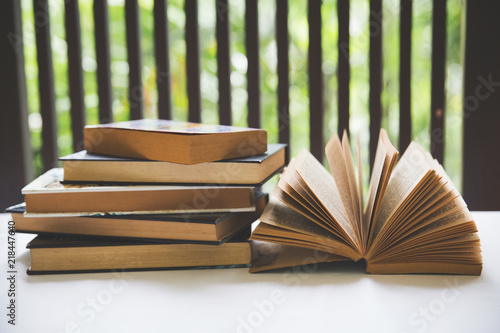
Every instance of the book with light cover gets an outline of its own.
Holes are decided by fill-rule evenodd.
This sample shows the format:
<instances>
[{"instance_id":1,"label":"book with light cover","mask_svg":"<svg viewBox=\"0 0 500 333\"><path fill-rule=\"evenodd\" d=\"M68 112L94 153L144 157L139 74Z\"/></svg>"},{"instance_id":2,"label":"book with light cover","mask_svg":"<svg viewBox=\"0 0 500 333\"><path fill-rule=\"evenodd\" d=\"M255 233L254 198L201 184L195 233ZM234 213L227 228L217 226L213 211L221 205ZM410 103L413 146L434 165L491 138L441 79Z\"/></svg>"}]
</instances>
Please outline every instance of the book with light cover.
<instances>
[{"instance_id":1,"label":"book with light cover","mask_svg":"<svg viewBox=\"0 0 500 333\"><path fill-rule=\"evenodd\" d=\"M55 168L48 171L23 188L22 192L25 196L26 214L35 215L35 214L59 216L113 213L143 214L192 213L233 212L255 211L255 192L253 187L244 187L236 186L228 187L215 185L211 186L129 185L113 185L101 186L90 184L62 184L63 172L62 168Z\"/></svg>"},{"instance_id":2,"label":"book with light cover","mask_svg":"<svg viewBox=\"0 0 500 333\"><path fill-rule=\"evenodd\" d=\"M31 263L27 273L31 275L124 271L141 271L191 269L228 268L248 267L251 260L251 247L248 237L250 233L249 225L221 245L203 244L197 244L190 242L166 241L159 243L108 238L87 237L70 235L39 235L26 245L30 252Z\"/></svg>"}]
</instances>

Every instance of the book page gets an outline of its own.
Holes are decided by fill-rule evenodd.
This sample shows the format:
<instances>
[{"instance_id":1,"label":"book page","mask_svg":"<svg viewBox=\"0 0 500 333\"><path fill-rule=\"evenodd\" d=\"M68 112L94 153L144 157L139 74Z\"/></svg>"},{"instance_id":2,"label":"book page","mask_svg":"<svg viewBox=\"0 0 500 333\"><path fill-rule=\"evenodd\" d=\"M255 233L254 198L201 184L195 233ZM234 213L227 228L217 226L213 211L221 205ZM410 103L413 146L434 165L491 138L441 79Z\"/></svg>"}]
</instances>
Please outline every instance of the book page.
<instances>
[{"instance_id":1,"label":"book page","mask_svg":"<svg viewBox=\"0 0 500 333\"><path fill-rule=\"evenodd\" d=\"M296 171L295 166L295 159L292 159L289 165L282 174L278 183L272 192L273 196L285 203L291 208L337 236L343 239L348 243L353 243L336 221L318 200L315 195Z\"/></svg>"},{"instance_id":2,"label":"book page","mask_svg":"<svg viewBox=\"0 0 500 333\"><path fill-rule=\"evenodd\" d=\"M370 179L364 214L363 219L363 226L362 228L365 232L367 236L371 228L372 222L372 218L373 210L377 196L379 185L381 179L387 152L386 147L379 141L378 145Z\"/></svg>"},{"instance_id":3,"label":"book page","mask_svg":"<svg viewBox=\"0 0 500 333\"><path fill-rule=\"evenodd\" d=\"M260 221L283 228L297 231L303 233L314 235L325 238L330 237L334 237L331 233L331 231L310 220L306 217L292 209L274 197L271 197L267 206L260 218Z\"/></svg>"},{"instance_id":4,"label":"book page","mask_svg":"<svg viewBox=\"0 0 500 333\"><path fill-rule=\"evenodd\" d=\"M336 184L339 194L341 200L349 222L356 235L356 243L360 246L359 222L357 214L358 210L357 195L351 191L356 188L356 184L351 184L351 182L355 182L355 179L350 179L349 178L349 167L354 178L354 172L352 164L352 159L349 160L350 165L348 165L343 147L336 133L334 134L329 141L325 149L325 154L328 160L332 174ZM344 139L347 143L347 138Z\"/></svg>"},{"instance_id":5,"label":"book page","mask_svg":"<svg viewBox=\"0 0 500 333\"><path fill-rule=\"evenodd\" d=\"M357 235L360 240L360 243L363 244L361 237L361 226L362 214L361 209L362 203L359 196L358 189L358 183L356 177L356 172L353 160L349 139L345 130L344 131L342 141L342 145L346 163L347 169L347 173L350 187L350 191L354 210L354 214L356 219L356 225Z\"/></svg>"},{"instance_id":6,"label":"book page","mask_svg":"<svg viewBox=\"0 0 500 333\"><path fill-rule=\"evenodd\" d=\"M377 263L367 263L367 273L376 274L398 274L421 273L457 274L476 275L480 275L482 270L481 257L475 254L471 254L469 257L475 261L465 264L457 262L453 260L429 262L407 262Z\"/></svg>"},{"instance_id":7,"label":"book page","mask_svg":"<svg viewBox=\"0 0 500 333\"><path fill-rule=\"evenodd\" d=\"M466 232L454 234L446 238L439 238L419 244L414 246L408 247L401 251L388 251L382 256L378 256L369 262L379 262L407 262L412 260L427 261L435 261L455 260L457 261L464 260L467 255L471 253L476 253L479 258L481 257L480 253L481 251L479 238L476 232Z\"/></svg>"},{"instance_id":8,"label":"book page","mask_svg":"<svg viewBox=\"0 0 500 333\"><path fill-rule=\"evenodd\" d=\"M260 218L261 224L266 224L300 233L294 236L294 240L318 243L323 245L332 252L353 258L359 258L359 254L353 249L351 245L344 240L335 236L331 231L320 226L306 217L290 208L285 204L276 199L271 197L270 201L264 212ZM254 232L254 236L258 236L258 232Z\"/></svg>"},{"instance_id":9,"label":"book page","mask_svg":"<svg viewBox=\"0 0 500 333\"><path fill-rule=\"evenodd\" d=\"M429 243L390 255L386 255L384 258L378 256L376 260L372 260L369 262L388 262L412 260L416 259L419 256L421 261L442 260L449 260L453 258L460 260L467 253L481 253L479 238L476 232L472 234L465 234L445 240L440 240L437 242Z\"/></svg>"},{"instance_id":10,"label":"book page","mask_svg":"<svg viewBox=\"0 0 500 333\"><path fill-rule=\"evenodd\" d=\"M455 199L460 194L447 183L443 186L441 186L444 180L440 178L437 190L430 191L426 195L426 197L421 200L422 202L418 208L414 208L410 211L409 209L405 214L401 214L388 231L388 235L384 237L384 244L392 243L398 240L416 225L420 224L425 218Z\"/></svg>"},{"instance_id":11,"label":"book page","mask_svg":"<svg viewBox=\"0 0 500 333\"><path fill-rule=\"evenodd\" d=\"M370 236L370 251L373 251L374 243L378 242L380 233L388 227L388 223L395 214L398 209L402 209L402 204L409 200L410 195L414 194L418 186L423 184L425 180L432 175L435 175L433 168L429 163L422 148L414 142L412 142L402 157L395 169L382 202L379 215L374 224L373 231Z\"/></svg>"},{"instance_id":12,"label":"book page","mask_svg":"<svg viewBox=\"0 0 500 333\"><path fill-rule=\"evenodd\" d=\"M397 240L392 248L398 248L407 244L422 244L426 238L436 238L441 237L440 232L450 228L448 235L452 235L451 228L474 221L472 216L463 202L460 196L423 220L408 232L404 234L404 236ZM459 230L463 228L458 228Z\"/></svg>"},{"instance_id":13,"label":"book page","mask_svg":"<svg viewBox=\"0 0 500 333\"><path fill-rule=\"evenodd\" d=\"M385 130L381 129L374 162L371 175L366 205L363 220L364 239L366 239L365 247L367 248L371 241L375 222L378 218L378 214L394 165L398 155L397 150L392 146Z\"/></svg>"},{"instance_id":14,"label":"book page","mask_svg":"<svg viewBox=\"0 0 500 333\"><path fill-rule=\"evenodd\" d=\"M296 170L294 166L295 159L292 159L286 171L282 175L277 186L295 199L299 203L319 218L325 223L331 225L335 230L339 230L335 221L321 204L317 200L314 193L307 186Z\"/></svg>"},{"instance_id":15,"label":"book page","mask_svg":"<svg viewBox=\"0 0 500 333\"><path fill-rule=\"evenodd\" d=\"M254 229L254 230L249 240L255 240L271 242L296 246L303 247L315 250L342 255L357 260L361 257L359 254L355 252L352 248L346 245L342 242L338 242L333 239L298 232L290 229L286 229L262 222Z\"/></svg>"},{"instance_id":16,"label":"book page","mask_svg":"<svg viewBox=\"0 0 500 333\"><path fill-rule=\"evenodd\" d=\"M341 231L351 239L353 244L357 244L355 234L347 216L335 182L333 178L323 166L311 153L306 150L304 150L298 155L296 165L297 171L307 185L315 195L318 200L335 220L341 228Z\"/></svg>"},{"instance_id":17,"label":"book page","mask_svg":"<svg viewBox=\"0 0 500 333\"><path fill-rule=\"evenodd\" d=\"M464 207L457 210L453 210L449 213L436 219L434 218L428 220L432 222L426 221L418 230L407 236L403 239L394 243L394 245L386 249L372 258L374 260L384 260L390 256L399 253L404 253L404 251L410 251L412 248L425 246L430 243L434 243L443 241L447 239L459 237L473 232L477 232L477 229L473 221L473 218L467 208ZM450 207L455 206L452 203Z\"/></svg>"},{"instance_id":18,"label":"book page","mask_svg":"<svg viewBox=\"0 0 500 333\"><path fill-rule=\"evenodd\" d=\"M363 190L363 166L361 154L361 149L359 136L358 135L356 142L357 165L358 169L358 196L359 206L360 226L362 238L362 242L365 246L366 241L364 238L366 233L362 230L363 224L364 199Z\"/></svg>"},{"instance_id":19,"label":"book page","mask_svg":"<svg viewBox=\"0 0 500 333\"><path fill-rule=\"evenodd\" d=\"M423 189L423 192L419 200L414 202L411 209L406 209L404 213L403 211L389 230L389 237L385 237L384 244L392 243L396 240L401 238L413 229L415 225L420 225L422 220L447 204L459 197L460 195L451 181L442 166L427 153L426 155L430 164L433 165L436 172L440 179L428 189Z\"/></svg>"},{"instance_id":20,"label":"book page","mask_svg":"<svg viewBox=\"0 0 500 333\"><path fill-rule=\"evenodd\" d=\"M318 216L317 212L312 212L312 209L309 208L302 205L298 204L296 200L287 193L281 189L277 185L272 192L272 196L276 198L288 206L290 209L295 211L322 227L326 229L331 230L332 233L336 235L341 233L337 229L333 228L327 223L324 222L322 218Z\"/></svg>"}]
</instances>

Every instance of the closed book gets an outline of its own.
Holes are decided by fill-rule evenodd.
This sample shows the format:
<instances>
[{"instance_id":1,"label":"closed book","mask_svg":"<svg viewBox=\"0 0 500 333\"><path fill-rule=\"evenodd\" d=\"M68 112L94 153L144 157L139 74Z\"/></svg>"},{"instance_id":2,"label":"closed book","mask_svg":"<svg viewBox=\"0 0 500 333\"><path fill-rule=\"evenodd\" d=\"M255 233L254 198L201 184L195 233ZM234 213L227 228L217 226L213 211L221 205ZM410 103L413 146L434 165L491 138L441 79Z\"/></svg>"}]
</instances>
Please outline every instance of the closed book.
<instances>
[{"instance_id":1,"label":"closed book","mask_svg":"<svg viewBox=\"0 0 500 333\"><path fill-rule=\"evenodd\" d=\"M64 171L64 182L73 183L87 182L94 183L131 183L154 184L160 183L181 184L227 184L253 186L260 186L272 176L283 168L285 163L285 154L286 144L269 144L266 152L262 154L225 160L188 165L169 162L133 159L91 154L85 151L81 151L61 158Z\"/></svg>"},{"instance_id":2,"label":"closed book","mask_svg":"<svg viewBox=\"0 0 500 333\"><path fill-rule=\"evenodd\" d=\"M132 121L95 125L89 125L84 127L84 139L85 149L90 153L133 158L163 161L186 164L193 164L252 155L261 154L267 150L267 134L266 130L230 126L193 123L156 119L142 119Z\"/></svg>"},{"instance_id":3,"label":"closed book","mask_svg":"<svg viewBox=\"0 0 500 333\"><path fill-rule=\"evenodd\" d=\"M85 184L62 184L63 174L63 168L55 168L48 171L23 188L22 192L25 196L26 214L77 215L104 213L127 213L132 214L189 213L227 212L255 211L255 195L253 187L196 186L169 186L165 185L151 186L128 185L100 186Z\"/></svg>"},{"instance_id":4,"label":"closed book","mask_svg":"<svg viewBox=\"0 0 500 333\"><path fill-rule=\"evenodd\" d=\"M27 246L31 255L31 264L27 272L29 275L42 274L79 273L96 272L125 271L165 270L170 269L190 269L248 267L251 261L251 247L248 238L250 227L226 243L219 245L172 242L154 243L146 241L136 241L105 238L52 235L40 235L34 238Z\"/></svg>"},{"instance_id":5,"label":"closed book","mask_svg":"<svg viewBox=\"0 0 500 333\"><path fill-rule=\"evenodd\" d=\"M260 192L256 198L256 210L252 212L199 214L157 214L149 215L115 214L76 216L57 216L25 215L25 205L21 204L10 207L5 211L11 214L14 222L16 232L43 234L60 234L126 238L135 239L193 241L216 244L221 244L234 234L258 219L266 206L268 195Z\"/></svg>"}]
</instances>

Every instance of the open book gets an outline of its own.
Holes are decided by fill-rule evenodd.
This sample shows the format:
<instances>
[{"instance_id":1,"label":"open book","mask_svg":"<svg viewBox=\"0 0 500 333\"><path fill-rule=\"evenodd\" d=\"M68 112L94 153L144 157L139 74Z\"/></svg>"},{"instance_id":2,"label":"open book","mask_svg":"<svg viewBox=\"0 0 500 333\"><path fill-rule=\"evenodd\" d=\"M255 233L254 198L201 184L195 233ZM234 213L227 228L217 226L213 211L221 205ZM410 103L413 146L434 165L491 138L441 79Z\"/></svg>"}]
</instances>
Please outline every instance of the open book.
<instances>
[{"instance_id":1,"label":"open book","mask_svg":"<svg viewBox=\"0 0 500 333\"><path fill-rule=\"evenodd\" d=\"M345 132L341 142L336 133L327 144L325 151L331 170L331 174L306 149L290 161L273 192L269 203L251 237L259 245L250 271L254 272L315 262L366 259L367 272L381 274L415 273L480 274L482 269L480 243L475 223L462 198L440 164L413 141L397 163L398 152L392 145L385 131L381 129L366 200L363 195L359 140L356 145L357 157L357 173L354 163L348 138Z\"/></svg>"}]
</instances>

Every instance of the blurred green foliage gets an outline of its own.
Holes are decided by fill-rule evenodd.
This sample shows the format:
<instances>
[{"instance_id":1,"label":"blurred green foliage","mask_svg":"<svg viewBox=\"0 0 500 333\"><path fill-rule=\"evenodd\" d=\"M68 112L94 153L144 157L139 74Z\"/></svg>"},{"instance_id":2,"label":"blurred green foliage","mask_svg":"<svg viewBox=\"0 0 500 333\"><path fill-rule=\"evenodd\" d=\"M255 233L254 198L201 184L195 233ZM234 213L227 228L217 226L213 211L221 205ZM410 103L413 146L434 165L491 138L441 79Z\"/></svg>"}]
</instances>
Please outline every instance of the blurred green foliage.
<instances>
[{"instance_id":1,"label":"blurred green foliage","mask_svg":"<svg viewBox=\"0 0 500 333\"><path fill-rule=\"evenodd\" d=\"M445 167L457 187L461 188L462 146L462 22L463 8L462 0L447 0L448 10L446 106L446 125ZM309 107L307 65L308 31L307 16L307 0L289 0L290 57L290 102L291 156L296 155L302 148L309 148ZM360 136L363 158L368 161L369 33L369 0L351 0L350 43L351 80L350 85L350 130L353 137ZM412 138L429 149L430 96L432 15L432 0L414 0L413 5L412 55ZM383 91L382 95L383 115L382 126L387 129L393 143L397 146L399 134L399 0L383 0ZM278 140L276 51L275 32L275 1L259 1L262 127L268 131L270 143ZM49 0L58 123L59 152L61 156L72 152L68 89L67 59L64 24L64 0ZM199 15L201 63L202 122L218 123L217 105L218 92L215 28L216 0L199 1ZM123 0L108 0L109 8L111 51L111 67L113 90L113 112L115 121L128 120L127 77L128 73ZM337 24L336 1L325 0L322 7L323 33L323 66L325 93L325 120L323 130L326 141L337 128ZM232 95L233 124L246 127L247 106L244 16L244 0L230 0L229 5L231 35ZM186 89L184 29L185 19L182 0L171 0L168 7L173 118L186 121L188 104ZM35 39L36 29L33 17L32 0L22 0L25 56L31 130L37 175L42 169L40 154L41 140ZM80 7L87 124L98 123L98 103L92 6L93 0L80 0ZM157 99L153 36L152 0L139 0L142 37L143 73L145 117L157 117ZM367 180L368 165L364 171Z\"/></svg>"}]
</instances>

